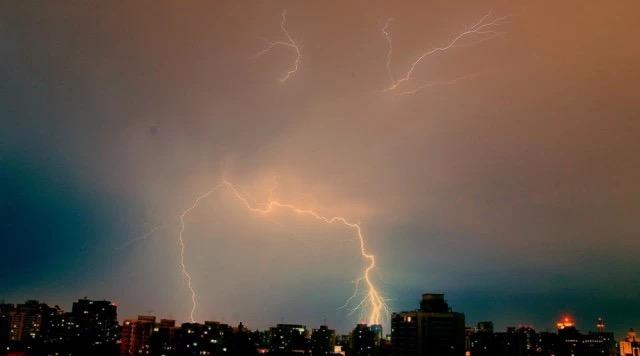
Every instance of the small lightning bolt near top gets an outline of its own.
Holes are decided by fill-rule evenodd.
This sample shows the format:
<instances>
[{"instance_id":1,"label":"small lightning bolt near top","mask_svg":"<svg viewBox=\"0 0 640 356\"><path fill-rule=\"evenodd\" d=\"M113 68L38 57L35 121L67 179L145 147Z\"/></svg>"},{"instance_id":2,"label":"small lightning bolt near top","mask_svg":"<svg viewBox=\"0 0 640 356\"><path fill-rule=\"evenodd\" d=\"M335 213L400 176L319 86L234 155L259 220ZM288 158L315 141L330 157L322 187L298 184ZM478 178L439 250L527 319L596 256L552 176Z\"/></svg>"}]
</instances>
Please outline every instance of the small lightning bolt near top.
<instances>
[{"instance_id":1,"label":"small lightning bolt near top","mask_svg":"<svg viewBox=\"0 0 640 356\"><path fill-rule=\"evenodd\" d=\"M267 41L267 47L259 52L252 57L258 57L263 55L269 52L274 48L280 46L287 47L294 50L296 57L294 62L283 77L278 80L282 83L286 82L292 75L298 72L300 66L302 57L301 53L300 48L289 33L286 27L286 22L287 20L286 15L287 13L286 10L282 12L282 19L280 25L281 30L285 37L287 41Z\"/></svg>"},{"instance_id":2,"label":"small lightning bolt near top","mask_svg":"<svg viewBox=\"0 0 640 356\"><path fill-rule=\"evenodd\" d=\"M497 31L496 27L505 23L512 15L500 17L493 17L490 11L478 21L462 32L458 34L444 46L434 48L421 54L417 59L412 62L407 72L399 79L395 80L389 73L392 84L384 90L388 92L397 90L403 84L412 79L417 66L429 57L449 50L456 47L466 46L480 43L491 39L501 34L501 32ZM389 45L389 49L387 55L387 72L390 73L390 66L392 50L391 36L388 29L391 20L388 20L382 30ZM451 84L451 81L444 81L440 82L430 82L419 86L415 89L402 92L401 95L405 95L412 94L422 89L440 84ZM474 40L474 41L463 43L464 40Z\"/></svg>"},{"instance_id":3,"label":"small lightning bolt near top","mask_svg":"<svg viewBox=\"0 0 640 356\"><path fill-rule=\"evenodd\" d=\"M389 18L385 23L384 28L383 26L382 31L387 41L388 49L386 60L386 65L387 73L391 82L395 82L395 80L391 68L391 62L393 49L392 38L390 33L388 29L392 22L394 18Z\"/></svg>"}]
</instances>

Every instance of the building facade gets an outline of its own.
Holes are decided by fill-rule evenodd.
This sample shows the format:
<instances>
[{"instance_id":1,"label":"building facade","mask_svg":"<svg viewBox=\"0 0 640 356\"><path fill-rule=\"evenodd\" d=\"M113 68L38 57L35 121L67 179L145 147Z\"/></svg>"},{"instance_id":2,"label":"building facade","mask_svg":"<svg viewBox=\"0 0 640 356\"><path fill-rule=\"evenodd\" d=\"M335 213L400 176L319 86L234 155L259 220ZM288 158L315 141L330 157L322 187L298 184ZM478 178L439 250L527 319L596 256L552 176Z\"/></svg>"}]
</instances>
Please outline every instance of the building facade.
<instances>
[{"instance_id":1,"label":"building facade","mask_svg":"<svg viewBox=\"0 0 640 356\"><path fill-rule=\"evenodd\" d=\"M465 321L464 314L452 311L446 302L443 294L425 293L422 297L419 310L397 313L393 313L391 323L392 329L391 334L392 354L398 356L463 356L465 352Z\"/></svg>"},{"instance_id":2,"label":"building facade","mask_svg":"<svg viewBox=\"0 0 640 356\"><path fill-rule=\"evenodd\" d=\"M311 347L312 355L333 355L335 350L336 340L336 335L335 330L330 330L326 325L322 325L317 329L313 329L311 336Z\"/></svg>"}]
</instances>

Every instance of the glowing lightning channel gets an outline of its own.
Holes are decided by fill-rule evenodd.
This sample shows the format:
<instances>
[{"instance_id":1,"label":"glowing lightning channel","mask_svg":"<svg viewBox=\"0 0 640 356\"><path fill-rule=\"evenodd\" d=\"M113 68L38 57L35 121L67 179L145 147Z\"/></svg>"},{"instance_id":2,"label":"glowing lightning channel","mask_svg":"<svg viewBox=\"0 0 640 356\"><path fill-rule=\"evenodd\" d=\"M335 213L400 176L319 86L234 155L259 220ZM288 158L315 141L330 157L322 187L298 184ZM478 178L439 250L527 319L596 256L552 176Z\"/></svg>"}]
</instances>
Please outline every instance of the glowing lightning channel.
<instances>
[{"instance_id":1,"label":"glowing lightning channel","mask_svg":"<svg viewBox=\"0 0 640 356\"><path fill-rule=\"evenodd\" d=\"M410 65L409 69L404 76L397 80L393 80L393 75L389 74L392 84L384 90L388 92L396 90L398 87L412 79L413 73L418 65L429 57L448 50L452 48L466 46L483 42L502 34L494 28L498 26L504 24L506 20L513 15L494 18L490 21L488 21L492 16L491 12L484 16L477 22L464 31L455 36L452 40L442 47L437 47L423 53ZM388 43L387 62L387 70L390 74L390 64L392 52L391 36L388 30L388 27L391 20L388 20L382 30ZM432 82L419 86L418 88L400 93L399 95L403 95L412 94L422 89L440 84L451 84L452 80L443 82ZM460 44L461 41L483 35L489 35L472 42L473 43Z\"/></svg>"},{"instance_id":2,"label":"glowing lightning channel","mask_svg":"<svg viewBox=\"0 0 640 356\"><path fill-rule=\"evenodd\" d=\"M185 255L185 245L183 237L184 232L185 228L185 223L184 219L190 212L197 208L201 201L216 191L221 187L217 186L209 191L198 197L197 197L192 206L187 209L181 214L179 218L180 222L179 237L180 255L180 263L181 271L187 282L188 288L191 294L192 306L190 313L190 319L192 323L195 323L195 319L194 316L197 305L197 294L192 284L192 278L186 267L184 253Z\"/></svg>"},{"instance_id":3,"label":"glowing lightning channel","mask_svg":"<svg viewBox=\"0 0 640 356\"><path fill-rule=\"evenodd\" d=\"M154 235L157 231L162 229L166 226L162 225L159 225L154 227L150 230L144 234L128 241L118 247L116 247L116 250L122 250L134 244L147 239Z\"/></svg>"},{"instance_id":4,"label":"glowing lightning channel","mask_svg":"<svg viewBox=\"0 0 640 356\"><path fill-rule=\"evenodd\" d=\"M363 278L364 277L360 277L353 282L355 285L353 294L351 295L341 307L337 308L337 310L343 309L347 307L351 302L354 298L356 298L359 293L359 286Z\"/></svg>"},{"instance_id":5,"label":"glowing lightning channel","mask_svg":"<svg viewBox=\"0 0 640 356\"><path fill-rule=\"evenodd\" d=\"M180 264L181 270L191 294L192 307L190 314L191 321L195 322L194 314L197 307L197 294L192 283L192 278L186 267L184 255L185 251L185 245L183 236L185 228L185 218L188 214L199 206L200 202L222 187L228 189L249 211L263 215L269 214L278 209L288 210L296 214L311 217L327 224L339 223L353 230L358 240L361 255L368 263L361 276L356 282L356 288L353 295L346 301L345 306L358 294L360 282L364 281L368 290L364 299L352 310L350 314L366 303L369 303L369 314L368 318L369 324L381 324L383 317L387 316L389 312L387 304L372 280L371 275L376 266L375 256L367 251L365 247L365 238L360 225L349 221L345 218L340 216L329 217L322 215L311 209L300 208L292 204L279 201L273 198L273 189L269 195L269 200L265 203L258 203L244 194L231 183L225 180L222 183L207 192L196 198L193 204L180 215L179 245L180 249Z\"/></svg>"},{"instance_id":6,"label":"glowing lightning channel","mask_svg":"<svg viewBox=\"0 0 640 356\"><path fill-rule=\"evenodd\" d=\"M417 87L413 89L397 93L396 95L411 95L416 93L424 89L436 86L451 85L458 83L460 81L476 77L481 73L476 73L456 78L451 80L445 81L438 81L428 82Z\"/></svg>"},{"instance_id":7,"label":"glowing lightning channel","mask_svg":"<svg viewBox=\"0 0 640 356\"><path fill-rule=\"evenodd\" d=\"M265 54L270 51L274 48L278 46L282 46L290 48L294 50L296 54L296 58L293 64L287 72L286 75L279 80L282 83L286 82L289 78L297 72L301 63L302 56L300 49L298 45L293 39L286 28L286 9L282 14L282 19L280 24L281 32L286 36L286 41L267 41L268 45L267 47L252 57L256 58Z\"/></svg>"},{"instance_id":8,"label":"glowing lightning channel","mask_svg":"<svg viewBox=\"0 0 640 356\"><path fill-rule=\"evenodd\" d=\"M350 228L355 232L359 242L360 252L363 258L369 261L369 262L362 275L361 279L365 281L368 289L367 295L360 304L368 300L370 306L369 317L369 324L380 324L384 313L388 313L388 309L385 301L375 286L371 278L371 271L376 268L375 256L367 251L365 247L365 238L360 225L349 221L345 218L340 216L327 217L320 214L313 210L301 208L289 203L285 203L272 199L260 206L254 206L249 201L234 185L227 181L222 182L250 211L264 215L271 213L277 209L285 209L300 215L309 216L328 224L339 223Z\"/></svg>"},{"instance_id":9,"label":"glowing lightning channel","mask_svg":"<svg viewBox=\"0 0 640 356\"><path fill-rule=\"evenodd\" d=\"M388 29L391 24L394 18L389 18L382 29L382 31L386 39L388 47L388 50L386 58L386 67L387 73L391 82L395 84L395 80L391 68L391 64L393 48L392 39L391 35Z\"/></svg>"}]
</instances>

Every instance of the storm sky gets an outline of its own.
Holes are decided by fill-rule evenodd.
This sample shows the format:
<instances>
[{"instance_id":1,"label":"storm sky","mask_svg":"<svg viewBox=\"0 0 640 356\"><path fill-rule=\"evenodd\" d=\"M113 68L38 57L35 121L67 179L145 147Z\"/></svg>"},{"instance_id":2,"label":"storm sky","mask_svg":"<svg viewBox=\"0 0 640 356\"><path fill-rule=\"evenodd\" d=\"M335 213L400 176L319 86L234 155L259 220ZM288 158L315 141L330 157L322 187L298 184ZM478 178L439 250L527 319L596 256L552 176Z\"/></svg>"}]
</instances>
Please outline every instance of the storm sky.
<instances>
[{"instance_id":1,"label":"storm sky","mask_svg":"<svg viewBox=\"0 0 640 356\"><path fill-rule=\"evenodd\" d=\"M0 261L0 297L15 303L31 297L68 308L73 300L85 296L116 301L121 318L147 313L187 321L190 307L189 295L178 265L178 215L225 177L259 200L265 200L276 183L275 197L331 215L341 214L362 224L370 251L377 256L376 282L394 311L416 308L422 292L444 292L453 309L466 313L467 324L493 319L498 329L522 323L549 330L560 315L575 315L579 329L590 330L600 315L617 334L631 327L639 327L640 147L640 49L638 45L640 2L626 0L611 2L569 1L439 1L391 2L375 1L59 2L7 1L0 3ZM186 262L199 295L197 320L212 319L262 328L280 322L301 322L315 328L324 321L344 332L361 317L339 308L351 294L363 263L351 231L284 212L265 217L250 213L226 191L215 192L185 219ZM391 84L385 66L388 47L381 29L389 18L393 45L390 69L398 79L422 52L441 46L488 14L511 17L497 28L501 35L433 55L418 65L407 88L429 82L442 83L405 96L383 91ZM269 41L286 40L279 28L282 11L287 10L287 31L301 48L300 70L284 83L278 82L295 61L295 51L281 46L255 58Z\"/></svg>"}]
</instances>

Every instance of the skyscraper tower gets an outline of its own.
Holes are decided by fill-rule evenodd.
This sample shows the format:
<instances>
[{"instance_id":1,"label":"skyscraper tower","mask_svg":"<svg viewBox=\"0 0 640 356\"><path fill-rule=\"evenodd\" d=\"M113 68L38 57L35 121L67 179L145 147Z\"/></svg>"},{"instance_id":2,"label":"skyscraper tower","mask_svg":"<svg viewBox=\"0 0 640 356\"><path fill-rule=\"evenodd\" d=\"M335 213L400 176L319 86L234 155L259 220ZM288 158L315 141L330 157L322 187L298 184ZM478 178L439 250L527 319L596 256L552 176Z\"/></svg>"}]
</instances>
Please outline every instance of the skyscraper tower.
<instances>
[{"instance_id":1,"label":"skyscraper tower","mask_svg":"<svg viewBox=\"0 0 640 356\"><path fill-rule=\"evenodd\" d=\"M392 314L391 327L391 335L392 351L395 356L463 356L465 352L465 314L453 312L444 298L444 294L434 293L424 293L418 310L396 313Z\"/></svg>"}]
</instances>

